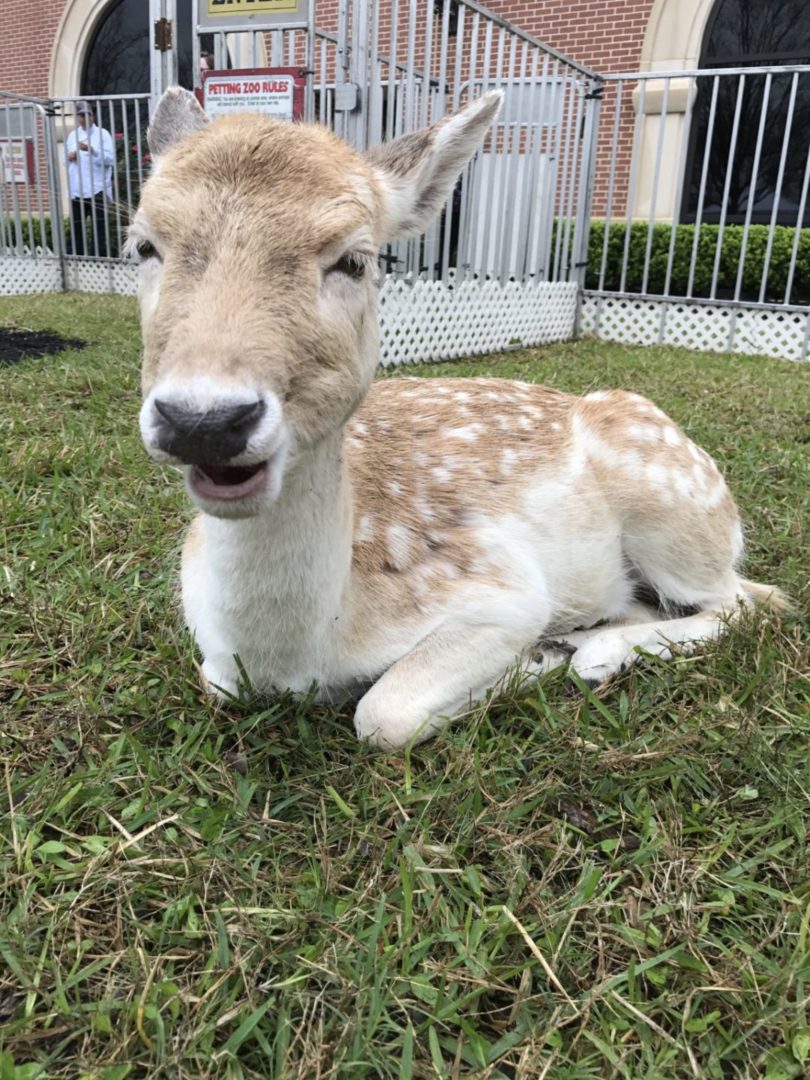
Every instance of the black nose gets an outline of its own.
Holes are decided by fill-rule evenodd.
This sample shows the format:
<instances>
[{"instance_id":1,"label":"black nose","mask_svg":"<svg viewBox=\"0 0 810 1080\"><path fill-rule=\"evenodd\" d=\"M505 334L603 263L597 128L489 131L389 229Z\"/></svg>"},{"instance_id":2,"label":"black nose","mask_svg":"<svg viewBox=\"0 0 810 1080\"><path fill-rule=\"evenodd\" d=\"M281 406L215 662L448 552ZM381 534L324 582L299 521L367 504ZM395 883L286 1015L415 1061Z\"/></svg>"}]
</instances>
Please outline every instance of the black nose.
<instances>
[{"instance_id":1,"label":"black nose","mask_svg":"<svg viewBox=\"0 0 810 1080\"><path fill-rule=\"evenodd\" d=\"M265 403L261 400L239 405L222 406L202 412L194 411L182 405L156 399L154 405L160 417L157 431L159 448L189 464L224 464L244 451L250 438L265 410Z\"/></svg>"}]
</instances>

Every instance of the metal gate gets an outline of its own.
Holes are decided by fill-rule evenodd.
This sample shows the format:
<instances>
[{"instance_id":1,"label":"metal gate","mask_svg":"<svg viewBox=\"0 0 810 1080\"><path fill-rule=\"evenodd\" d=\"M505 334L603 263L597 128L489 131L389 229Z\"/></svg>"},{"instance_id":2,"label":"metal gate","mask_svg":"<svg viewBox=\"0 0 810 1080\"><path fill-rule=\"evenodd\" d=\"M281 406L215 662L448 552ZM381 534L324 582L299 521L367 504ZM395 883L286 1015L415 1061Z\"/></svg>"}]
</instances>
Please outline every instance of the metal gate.
<instances>
[{"instance_id":1,"label":"metal gate","mask_svg":"<svg viewBox=\"0 0 810 1080\"><path fill-rule=\"evenodd\" d=\"M440 359L572 337L585 268L592 157L601 82L597 75L540 43L471 0L341 0L333 20L287 30L215 33L204 40L194 15L199 44L213 49L215 66L298 66L307 70L306 119L326 124L361 150L428 125L496 86L506 90L505 109L483 146L463 174L437 222L421 238L388 246L379 256L383 363ZM91 205L81 220L66 190L66 145L76 120L74 99L39 101L6 95L0 98L0 128L16 114L36 116L36 152L41 163L34 188L1 182L0 291L54 288L125 292L135 291L134 269L120 255L129 205L135 203L148 162L144 141L149 95L92 100L97 122L116 140L110 180L112 195L98 216ZM172 0L151 0L153 9L172 12ZM171 55L161 60L161 71L174 71Z\"/></svg>"},{"instance_id":2,"label":"metal gate","mask_svg":"<svg viewBox=\"0 0 810 1080\"><path fill-rule=\"evenodd\" d=\"M438 221L419 239L390 245L380 254L383 363L436 359L563 339L573 335L579 290L584 282L593 145L599 102L599 77L486 10L474 0L341 0L333 25L319 23L310 35L305 29L250 33L240 44L246 65L305 66L311 74L307 119L325 123L361 151L426 126L494 87L505 89L505 108L483 147L464 172ZM214 61L221 66L234 51L232 36L223 31L214 35Z\"/></svg>"}]
</instances>

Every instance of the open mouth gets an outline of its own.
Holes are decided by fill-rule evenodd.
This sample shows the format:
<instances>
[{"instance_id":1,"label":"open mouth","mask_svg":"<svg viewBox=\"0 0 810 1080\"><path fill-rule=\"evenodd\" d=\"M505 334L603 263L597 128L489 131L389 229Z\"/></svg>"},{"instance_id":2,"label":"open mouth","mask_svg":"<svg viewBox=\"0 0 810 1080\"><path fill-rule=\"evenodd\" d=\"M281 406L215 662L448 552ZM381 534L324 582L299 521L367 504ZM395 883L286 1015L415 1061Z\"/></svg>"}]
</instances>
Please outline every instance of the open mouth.
<instances>
[{"instance_id":1,"label":"open mouth","mask_svg":"<svg viewBox=\"0 0 810 1080\"><path fill-rule=\"evenodd\" d=\"M196 465L191 469L190 483L194 493L205 498L223 500L238 500L257 494L266 486L268 475L268 461L242 466L215 465L211 464Z\"/></svg>"}]
</instances>

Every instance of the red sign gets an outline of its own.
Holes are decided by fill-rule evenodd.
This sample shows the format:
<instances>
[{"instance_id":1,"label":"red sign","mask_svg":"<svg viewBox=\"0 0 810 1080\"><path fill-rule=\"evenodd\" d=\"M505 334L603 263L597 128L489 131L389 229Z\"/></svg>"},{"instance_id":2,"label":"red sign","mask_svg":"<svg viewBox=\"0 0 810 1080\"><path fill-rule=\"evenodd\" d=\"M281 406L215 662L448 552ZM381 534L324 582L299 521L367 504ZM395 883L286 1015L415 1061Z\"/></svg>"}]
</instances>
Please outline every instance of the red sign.
<instances>
[{"instance_id":1,"label":"red sign","mask_svg":"<svg viewBox=\"0 0 810 1080\"><path fill-rule=\"evenodd\" d=\"M287 121L295 121L303 118L306 72L298 68L267 68L263 69L242 69L227 71L210 70L202 72L201 103L207 114L213 118L240 112L257 112Z\"/></svg>"}]
</instances>

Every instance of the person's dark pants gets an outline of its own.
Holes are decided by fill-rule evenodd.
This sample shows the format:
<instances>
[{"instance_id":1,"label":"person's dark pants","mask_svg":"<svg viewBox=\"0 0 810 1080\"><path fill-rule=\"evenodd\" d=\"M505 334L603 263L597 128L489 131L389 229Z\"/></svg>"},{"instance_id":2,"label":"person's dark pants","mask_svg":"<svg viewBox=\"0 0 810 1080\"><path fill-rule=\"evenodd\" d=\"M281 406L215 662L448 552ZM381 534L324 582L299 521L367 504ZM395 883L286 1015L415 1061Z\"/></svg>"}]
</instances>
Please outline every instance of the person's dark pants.
<instances>
[{"instance_id":1,"label":"person's dark pants","mask_svg":"<svg viewBox=\"0 0 810 1080\"><path fill-rule=\"evenodd\" d=\"M85 199L75 198L71 200L71 213L72 223L71 242L69 246L69 254L85 255L85 222L88 217L92 217L93 223L93 236L91 242L91 249L87 254L102 256L107 256L107 248L105 226L105 196L101 192Z\"/></svg>"}]
</instances>

